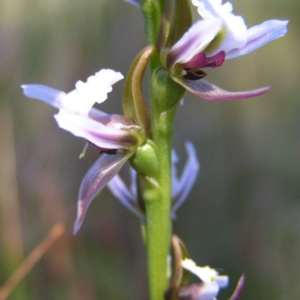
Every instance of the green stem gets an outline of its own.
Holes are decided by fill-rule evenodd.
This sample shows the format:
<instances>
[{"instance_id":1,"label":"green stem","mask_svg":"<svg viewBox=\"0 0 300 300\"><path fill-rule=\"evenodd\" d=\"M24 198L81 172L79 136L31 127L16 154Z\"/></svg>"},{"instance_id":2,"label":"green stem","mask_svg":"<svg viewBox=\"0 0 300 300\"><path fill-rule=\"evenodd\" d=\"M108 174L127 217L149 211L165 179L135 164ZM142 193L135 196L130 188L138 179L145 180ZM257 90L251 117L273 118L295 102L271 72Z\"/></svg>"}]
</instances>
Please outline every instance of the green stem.
<instances>
[{"instance_id":1,"label":"green stem","mask_svg":"<svg viewBox=\"0 0 300 300\"><path fill-rule=\"evenodd\" d=\"M147 219L146 224L148 263L149 273L150 295L150 300L162 300L168 285L167 268L168 270L167 259L169 253L171 233L171 221L170 217L171 201L171 155L172 145L173 119L174 115L172 111L159 114L154 110L152 115L153 127L153 139L157 147L158 151L157 155L159 166L157 177L158 186L148 189L145 194L146 212Z\"/></svg>"},{"instance_id":2,"label":"green stem","mask_svg":"<svg viewBox=\"0 0 300 300\"><path fill-rule=\"evenodd\" d=\"M168 258L170 246L172 226L170 217L172 198L171 200L172 180L171 172L172 170L171 155L172 149L173 124L177 106L183 94L182 88L172 81L169 76L169 72L165 70L159 72L161 64L158 52L153 51L150 62L150 76L151 80L150 97L151 118L153 138L157 151L158 171L152 179L144 177L145 189L143 197L145 202L146 212L146 220L145 225L148 260L149 286L151 300L163 300L165 292L168 286ZM150 45L156 45L161 21L164 8L164 0L140 0L141 8L143 13L147 40Z\"/></svg>"}]
</instances>

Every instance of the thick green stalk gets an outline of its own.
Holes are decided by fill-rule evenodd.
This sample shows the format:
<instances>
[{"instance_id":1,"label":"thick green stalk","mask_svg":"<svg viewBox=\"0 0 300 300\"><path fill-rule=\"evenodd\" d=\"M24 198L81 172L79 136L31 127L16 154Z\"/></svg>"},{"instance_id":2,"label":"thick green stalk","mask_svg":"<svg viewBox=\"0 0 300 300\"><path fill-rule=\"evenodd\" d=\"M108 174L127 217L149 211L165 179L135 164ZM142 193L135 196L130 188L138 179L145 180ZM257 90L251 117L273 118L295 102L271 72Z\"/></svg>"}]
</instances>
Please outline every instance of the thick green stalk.
<instances>
[{"instance_id":1,"label":"thick green stalk","mask_svg":"<svg viewBox=\"0 0 300 300\"><path fill-rule=\"evenodd\" d=\"M171 173L172 169L171 158L172 147L173 125L174 118L177 106L183 95L183 89L170 79L169 72L161 67L160 59L157 50L152 55L150 62L150 76L151 80L150 95L151 120L152 126L153 139L156 150L158 166L158 170L154 177L150 178L144 177L145 189L143 197L145 202L146 214L146 221L145 225L148 260L149 287L151 300L163 300L165 292L168 286L168 258L170 246L172 226L170 217L172 198L171 200L172 180ZM162 16L164 7L164 0L141 0L141 8L143 13L147 40L150 45L156 45Z\"/></svg>"},{"instance_id":2,"label":"thick green stalk","mask_svg":"<svg viewBox=\"0 0 300 300\"><path fill-rule=\"evenodd\" d=\"M154 141L157 147L158 151L157 155L159 166L157 177L158 186L150 189L145 193L146 215L147 220L146 222L147 244L150 291L150 300L162 300L168 285L167 270L167 258L169 253L171 232L170 208L171 204L171 158L173 122L171 114L167 113L157 117L155 121L156 125L153 128L153 133Z\"/></svg>"},{"instance_id":3,"label":"thick green stalk","mask_svg":"<svg viewBox=\"0 0 300 300\"><path fill-rule=\"evenodd\" d=\"M146 226L147 244L150 288L150 300L162 300L168 285L167 269L168 270L167 260L169 252L172 227L170 215L172 199L171 200L172 182L172 178L171 174L172 168L171 158L174 116L180 99L182 98L184 90L171 79L168 71L159 66L152 74L151 79L151 116L152 122L153 140L157 150L158 171L155 177L158 186L150 185L145 194L146 214Z\"/></svg>"}]
</instances>

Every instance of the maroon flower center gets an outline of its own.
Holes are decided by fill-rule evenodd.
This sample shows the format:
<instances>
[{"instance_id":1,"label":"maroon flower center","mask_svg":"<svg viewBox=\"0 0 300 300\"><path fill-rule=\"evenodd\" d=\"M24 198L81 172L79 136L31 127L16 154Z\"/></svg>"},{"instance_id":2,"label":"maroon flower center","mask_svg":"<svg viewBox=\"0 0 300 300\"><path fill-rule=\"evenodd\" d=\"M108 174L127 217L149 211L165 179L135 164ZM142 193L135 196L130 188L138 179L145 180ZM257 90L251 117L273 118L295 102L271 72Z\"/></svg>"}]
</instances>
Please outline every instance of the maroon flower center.
<instances>
[{"instance_id":1,"label":"maroon flower center","mask_svg":"<svg viewBox=\"0 0 300 300\"><path fill-rule=\"evenodd\" d=\"M195 56L188 62L182 65L183 70L186 72L183 76L185 78L191 80L198 80L206 76L207 75L203 70L202 72L201 68L209 67L213 68L218 67L222 65L225 59L225 53L224 51L220 51L220 52L213 56L207 57L205 53L203 52L200 53Z\"/></svg>"}]
</instances>

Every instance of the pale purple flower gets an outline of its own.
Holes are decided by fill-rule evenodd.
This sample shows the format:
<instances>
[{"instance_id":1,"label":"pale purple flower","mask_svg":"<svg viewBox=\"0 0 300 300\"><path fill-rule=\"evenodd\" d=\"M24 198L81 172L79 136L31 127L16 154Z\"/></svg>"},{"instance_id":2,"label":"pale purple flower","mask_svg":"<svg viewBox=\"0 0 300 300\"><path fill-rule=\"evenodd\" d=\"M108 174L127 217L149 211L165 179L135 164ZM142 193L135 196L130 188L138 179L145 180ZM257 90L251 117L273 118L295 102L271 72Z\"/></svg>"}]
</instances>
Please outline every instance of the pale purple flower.
<instances>
[{"instance_id":1,"label":"pale purple flower","mask_svg":"<svg viewBox=\"0 0 300 300\"><path fill-rule=\"evenodd\" d=\"M185 258L182 262L182 267L186 270L192 273L198 277L201 281L201 283L192 285L179 290L179 298L193 300L215 300L221 288L225 288L228 286L229 280L228 276L224 275L220 275L216 270L209 267L210 266L201 267L197 266L193 260Z\"/></svg>"},{"instance_id":2,"label":"pale purple flower","mask_svg":"<svg viewBox=\"0 0 300 300\"><path fill-rule=\"evenodd\" d=\"M124 164L133 154L137 146L143 141L140 133L141 128L137 125L129 117L118 115L109 115L92 107L96 103L101 103L107 99L107 95L112 89L112 85L123 78L122 74L108 69L103 69L94 75L89 77L86 82L78 81L76 84L76 89L68 93L57 90L50 87L38 84L22 85L24 93L27 97L41 100L53 106L59 110L58 114L54 115L59 127L70 132L74 135L83 138L90 144L96 147L102 153L100 157L90 169L85 176L80 187L78 199L78 212L76 221L74 227L74 234L78 231L82 224L88 208L90 204L95 197L101 190L119 171Z\"/></svg>"},{"instance_id":3,"label":"pale purple flower","mask_svg":"<svg viewBox=\"0 0 300 300\"><path fill-rule=\"evenodd\" d=\"M273 40L284 36L287 31L287 25L288 21L274 20L266 21L259 25L247 29L243 18L232 13L232 5L228 2L223 5L221 0L192 0L192 4L196 6L202 19L193 24L189 29L168 51L164 50L161 55L167 54L166 67L170 70L172 79L191 92L198 96L207 100L216 100L216 101L247 98L257 96L262 94L269 90L269 86L255 90L242 92L228 92L202 79L207 75L202 69L208 67L214 68L222 65L225 60L247 54Z\"/></svg>"},{"instance_id":4,"label":"pale purple flower","mask_svg":"<svg viewBox=\"0 0 300 300\"><path fill-rule=\"evenodd\" d=\"M175 213L185 200L186 199L196 180L199 169L199 163L197 159L196 152L191 142L186 142L186 150L188 155L188 159L180 177L180 179L177 174L176 164L178 160L176 153L173 150L172 157L172 205L171 216L175 218ZM131 185L129 189L122 180L118 174L107 184L109 188L115 197L119 199L122 204L124 205L136 215L142 218L143 214L142 209L139 204L138 200L136 180L137 173L131 168Z\"/></svg>"}]
</instances>

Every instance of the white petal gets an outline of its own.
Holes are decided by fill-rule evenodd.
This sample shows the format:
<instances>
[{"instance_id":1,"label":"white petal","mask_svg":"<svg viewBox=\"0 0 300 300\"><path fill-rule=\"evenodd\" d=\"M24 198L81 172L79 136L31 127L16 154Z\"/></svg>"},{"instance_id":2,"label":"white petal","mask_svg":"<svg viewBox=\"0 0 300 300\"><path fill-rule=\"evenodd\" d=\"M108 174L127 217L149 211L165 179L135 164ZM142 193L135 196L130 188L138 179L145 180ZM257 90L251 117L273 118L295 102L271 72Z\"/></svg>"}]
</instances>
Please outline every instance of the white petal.
<instances>
[{"instance_id":1,"label":"white petal","mask_svg":"<svg viewBox=\"0 0 300 300\"><path fill-rule=\"evenodd\" d=\"M39 84L31 84L27 85L22 85L23 92L25 96L43 101L52 106L58 109L60 109L62 100L66 97L66 93L62 91L43 85Z\"/></svg>"},{"instance_id":2,"label":"white petal","mask_svg":"<svg viewBox=\"0 0 300 300\"><path fill-rule=\"evenodd\" d=\"M195 55L203 51L219 32L222 24L221 20L215 18L210 20L200 20L192 25L189 29L174 46L170 49L170 53L169 55L171 60L170 67L178 63L182 64L187 62L191 60Z\"/></svg>"},{"instance_id":3,"label":"white petal","mask_svg":"<svg viewBox=\"0 0 300 300\"><path fill-rule=\"evenodd\" d=\"M228 286L229 282L229 280L228 276L222 275L223 276L218 276L216 277L216 281L219 287L222 288L226 288Z\"/></svg>"},{"instance_id":4,"label":"white petal","mask_svg":"<svg viewBox=\"0 0 300 300\"><path fill-rule=\"evenodd\" d=\"M103 69L92 76L88 77L87 82L77 81L75 85L76 89L66 95L68 96L63 99L63 108L71 112L79 114L88 114L89 111L95 103L101 103L107 99L107 94L112 91L112 85L123 78L122 74L109 69Z\"/></svg>"},{"instance_id":5,"label":"white petal","mask_svg":"<svg viewBox=\"0 0 300 300\"><path fill-rule=\"evenodd\" d=\"M101 70L95 74L95 77L102 82L106 82L110 86L123 79L124 77L121 73L110 69L103 69ZM89 81L91 77L94 77L92 76L87 79Z\"/></svg>"},{"instance_id":6,"label":"white petal","mask_svg":"<svg viewBox=\"0 0 300 300\"><path fill-rule=\"evenodd\" d=\"M225 31L225 36L221 46L217 49L212 52L211 55L215 54L222 50L227 52L233 49L243 47L247 42L246 38L247 28L245 24L244 19L240 16L235 16L232 12L232 4L228 2L222 5L222 0L192 0L193 4L198 7L198 12L204 20L210 20L216 18L222 20L222 26Z\"/></svg>"},{"instance_id":7,"label":"white petal","mask_svg":"<svg viewBox=\"0 0 300 300\"><path fill-rule=\"evenodd\" d=\"M205 283L201 288L199 293L197 297L192 300L216 300L215 296L216 297L218 295L219 291L219 287L217 283L216 282L213 282L209 283Z\"/></svg>"},{"instance_id":8,"label":"white petal","mask_svg":"<svg viewBox=\"0 0 300 300\"><path fill-rule=\"evenodd\" d=\"M193 261L190 259L184 259L182 262L182 267L197 276L205 283L209 283L215 281L218 276L218 272L214 269L210 268L209 266L201 267L197 266L194 261Z\"/></svg>"},{"instance_id":9,"label":"white petal","mask_svg":"<svg viewBox=\"0 0 300 300\"><path fill-rule=\"evenodd\" d=\"M288 21L274 20L268 20L261 24L251 27L247 32L247 42L245 46L239 49L234 49L226 54L226 59L230 59L239 56L247 54L253 51L269 42L281 37L285 35L287 31L287 27Z\"/></svg>"}]
</instances>

